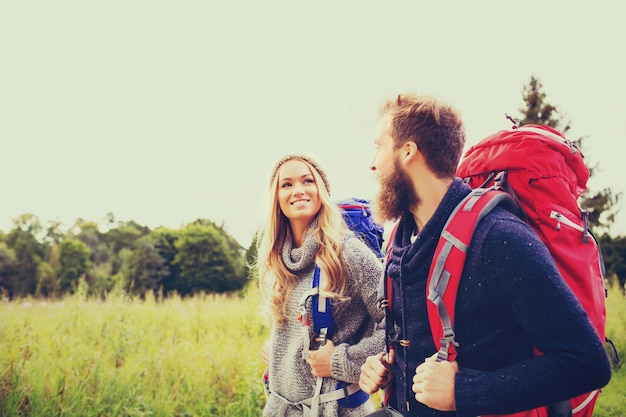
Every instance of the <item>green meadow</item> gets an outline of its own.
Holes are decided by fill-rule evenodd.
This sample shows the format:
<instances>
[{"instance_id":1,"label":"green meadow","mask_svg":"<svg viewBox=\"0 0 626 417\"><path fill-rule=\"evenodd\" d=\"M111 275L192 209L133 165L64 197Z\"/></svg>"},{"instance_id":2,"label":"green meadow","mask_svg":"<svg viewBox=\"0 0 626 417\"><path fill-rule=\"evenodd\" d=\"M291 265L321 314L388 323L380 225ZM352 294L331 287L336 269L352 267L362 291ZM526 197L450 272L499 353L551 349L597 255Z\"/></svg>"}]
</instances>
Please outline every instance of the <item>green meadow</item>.
<instances>
[{"instance_id":1,"label":"green meadow","mask_svg":"<svg viewBox=\"0 0 626 417\"><path fill-rule=\"evenodd\" d=\"M243 296L197 296L190 298L169 297L164 299L150 295L144 300L131 300L122 295L110 296L104 301L77 295L53 302L40 300L0 301L0 416L95 416L260 416L265 399L261 379L264 367L259 351L269 331L261 318L258 292L253 289ZM626 416L626 370L616 367L611 383L601 392L594 416ZM620 290L610 287L608 302L608 333L624 357L626 350L626 300Z\"/></svg>"}]
</instances>

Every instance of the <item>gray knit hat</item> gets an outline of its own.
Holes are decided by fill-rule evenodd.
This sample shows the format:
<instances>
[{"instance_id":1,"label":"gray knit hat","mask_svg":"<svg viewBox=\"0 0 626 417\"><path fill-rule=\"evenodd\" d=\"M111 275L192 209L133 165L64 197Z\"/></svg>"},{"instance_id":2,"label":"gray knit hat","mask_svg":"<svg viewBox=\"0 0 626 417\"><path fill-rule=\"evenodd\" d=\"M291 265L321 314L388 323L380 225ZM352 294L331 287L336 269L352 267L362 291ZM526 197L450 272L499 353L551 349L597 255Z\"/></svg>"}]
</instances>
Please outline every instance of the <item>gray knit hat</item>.
<instances>
[{"instance_id":1,"label":"gray knit hat","mask_svg":"<svg viewBox=\"0 0 626 417\"><path fill-rule=\"evenodd\" d=\"M286 162L293 159L298 160L304 161L313 167L317 172L321 178L323 182L328 193L330 194L330 186L327 177L325 173L317 163L315 160L310 157L300 154L291 154L282 158L274 167L271 174L270 179L270 187L274 180L275 176L282 165Z\"/></svg>"}]
</instances>

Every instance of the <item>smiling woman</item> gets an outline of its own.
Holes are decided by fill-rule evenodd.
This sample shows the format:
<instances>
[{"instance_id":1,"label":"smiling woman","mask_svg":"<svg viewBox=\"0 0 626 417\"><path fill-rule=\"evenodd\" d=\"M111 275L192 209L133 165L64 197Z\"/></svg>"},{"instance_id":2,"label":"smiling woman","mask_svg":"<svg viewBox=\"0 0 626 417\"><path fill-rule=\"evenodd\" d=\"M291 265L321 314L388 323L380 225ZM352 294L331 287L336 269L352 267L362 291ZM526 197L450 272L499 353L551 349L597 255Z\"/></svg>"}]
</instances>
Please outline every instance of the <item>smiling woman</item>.
<instances>
[{"instance_id":1,"label":"smiling woman","mask_svg":"<svg viewBox=\"0 0 626 417\"><path fill-rule=\"evenodd\" d=\"M263 351L268 363L269 395L263 416L300 415L309 409L309 415L350 417L363 415L373 410L369 397L358 388L357 380L365 357L381 351L384 347L383 332L374 326L383 316L376 306L377 291L382 265L374 253L358 238L350 238L351 234L337 205L330 200L328 180L324 171L312 158L302 155L291 155L279 160L271 174L269 219L259 239L258 260L260 285L264 292L271 332ZM332 325L320 330L312 309L320 310L315 303L332 311Z\"/></svg>"},{"instance_id":2,"label":"smiling woman","mask_svg":"<svg viewBox=\"0 0 626 417\"><path fill-rule=\"evenodd\" d=\"M303 160L293 159L285 162L281 167L278 173L278 200L280 208L284 216L288 218L291 226L295 245L297 247L301 246L304 237L304 233L315 217L320 210L321 204L318 189L313 172Z\"/></svg>"}]
</instances>

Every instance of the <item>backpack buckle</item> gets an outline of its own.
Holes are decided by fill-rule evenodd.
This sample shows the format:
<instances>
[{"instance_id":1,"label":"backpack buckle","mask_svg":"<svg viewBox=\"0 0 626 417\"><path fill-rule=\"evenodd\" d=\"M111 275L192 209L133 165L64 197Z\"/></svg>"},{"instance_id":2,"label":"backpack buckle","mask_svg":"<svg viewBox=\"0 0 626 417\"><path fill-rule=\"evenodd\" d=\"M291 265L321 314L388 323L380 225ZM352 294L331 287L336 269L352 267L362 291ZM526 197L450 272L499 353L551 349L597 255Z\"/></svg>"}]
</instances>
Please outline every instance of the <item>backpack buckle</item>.
<instances>
[{"instance_id":1,"label":"backpack buckle","mask_svg":"<svg viewBox=\"0 0 626 417\"><path fill-rule=\"evenodd\" d=\"M327 336L328 328L325 327L320 329L320 333L319 334L318 339L320 346L324 346L326 344L327 340Z\"/></svg>"},{"instance_id":2,"label":"backpack buckle","mask_svg":"<svg viewBox=\"0 0 626 417\"><path fill-rule=\"evenodd\" d=\"M302 324L308 327L309 325L310 327L310 321L306 315L306 310L304 309L302 309L298 311L297 316L297 320Z\"/></svg>"},{"instance_id":3,"label":"backpack buckle","mask_svg":"<svg viewBox=\"0 0 626 417\"><path fill-rule=\"evenodd\" d=\"M458 349L459 345L454 339L454 335L449 336L445 336L440 339L440 348L437 354L437 362L443 361L447 361L449 356L449 349L451 344Z\"/></svg>"}]
</instances>

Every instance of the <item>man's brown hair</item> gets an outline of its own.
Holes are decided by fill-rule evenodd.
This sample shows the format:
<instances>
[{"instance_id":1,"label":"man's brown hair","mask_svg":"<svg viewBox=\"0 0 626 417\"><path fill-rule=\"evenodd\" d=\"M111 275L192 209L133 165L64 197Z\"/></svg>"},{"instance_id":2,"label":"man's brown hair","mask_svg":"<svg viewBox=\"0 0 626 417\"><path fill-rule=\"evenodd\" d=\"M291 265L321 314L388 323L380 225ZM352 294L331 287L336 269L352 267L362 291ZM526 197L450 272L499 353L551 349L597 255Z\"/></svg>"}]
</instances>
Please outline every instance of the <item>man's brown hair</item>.
<instances>
[{"instance_id":1,"label":"man's brown hair","mask_svg":"<svg viewBox=\"0 0 626 417\"><path fill-rule=\"evenodd\" d=\"M424 157L429 168L440 178L454 178L465 144L465 132L463 123L459 114L454 108L432 97L404 94L398 96L396 100L387 101L381 110L381 115L390 115L395 146L399 146L408 141L413 141Z\"/></svg>"}]
</instances>

